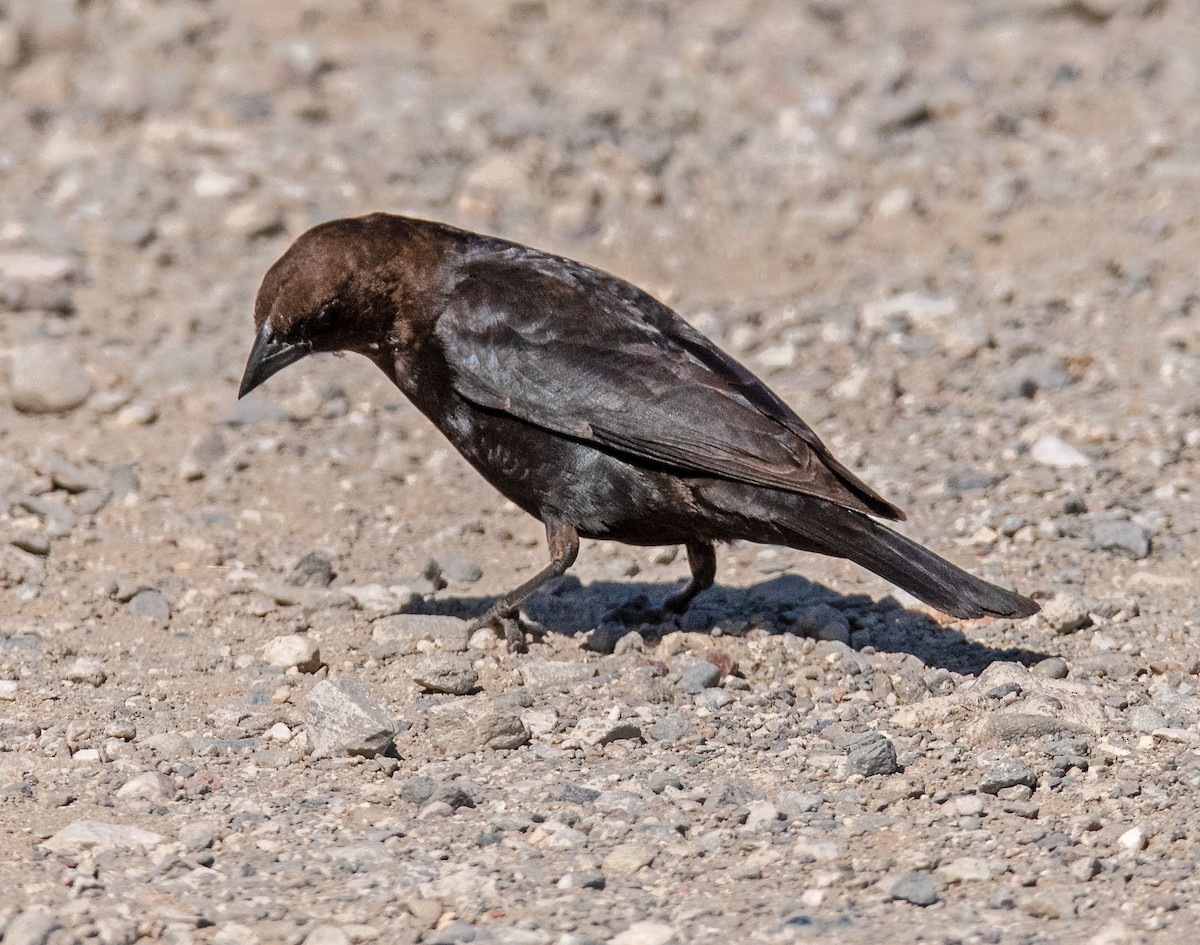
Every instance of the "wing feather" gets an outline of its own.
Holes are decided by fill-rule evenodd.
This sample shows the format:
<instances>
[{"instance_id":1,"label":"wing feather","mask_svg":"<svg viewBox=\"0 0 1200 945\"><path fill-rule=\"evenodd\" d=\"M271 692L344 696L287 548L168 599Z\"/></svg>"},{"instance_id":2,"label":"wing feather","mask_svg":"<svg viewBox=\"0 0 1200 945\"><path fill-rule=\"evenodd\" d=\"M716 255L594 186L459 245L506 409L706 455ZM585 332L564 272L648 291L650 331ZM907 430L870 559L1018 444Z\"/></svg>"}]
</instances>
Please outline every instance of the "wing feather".
<instances>
[{"instance_id":1,"label":"wing feather","mask_svg":"<svg viewBox=\"0 0 1200 945\"><path fill-rule=\"evenodd\" d=\"M833 457L811 428L750 372L663 305L628 283L589 267L519 246L465 262L451 300L436 326L459 395L484 408L504 412L531 424L663 465L684 474L710 476L822 497L845 507L893 519L904 515L855 477Z\"/></svg>"}]
</instances>

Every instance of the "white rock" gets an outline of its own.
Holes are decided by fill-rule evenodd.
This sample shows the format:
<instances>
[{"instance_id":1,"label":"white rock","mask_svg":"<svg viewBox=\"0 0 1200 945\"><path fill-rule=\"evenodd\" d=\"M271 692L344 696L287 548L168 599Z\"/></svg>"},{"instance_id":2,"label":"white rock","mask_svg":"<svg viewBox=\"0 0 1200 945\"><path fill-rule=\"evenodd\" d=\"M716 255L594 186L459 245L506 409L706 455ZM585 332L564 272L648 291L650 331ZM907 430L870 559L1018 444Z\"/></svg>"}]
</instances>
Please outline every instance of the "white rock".
<instances>
[{"instance_id":1,"label":"white rock","mask_svg":"<svg viewBox=\"0 0 1200 945\"><path fill-rule=\"evenodd\" d=\"M85 402L92 392L93 383L86 369L59 345L38 344L13 348L11 352L11 399L13 407L20 412L35 414L63 413L75 409Z\"/></svg>"},{"instance_id":2,"label":"white rock","mask_svg":"<svg viewBox=\"0 0 1200 945\"><path fill-rule=\"evenodd\" d=\"M78 260L73 256L45 254L30 252L0 253L0 277L12 280L45 283L53 283L73 279L78 273L79 267Z\"/></svg>"},{"instance_id":3,"label":"white rock","mask_svg":"<svg viewBox=\"0 0 1200 945\"><path fill-rule=\"evenodd\" d=\"M17 697L18 685L17 681L13 680L0 680L0 701L15 701Z\"/></svg>"},{"instance_id":4,"label":"white rock","mask_svg":"<svg viewBox=\"0 0 1200 945\"><path fill-rule=\"evenodd\" d=\"M625 720L614 721L607 718L593 717L586 717L579 720L571 735L571 740L577 744L588 746L605 745L617 740L642 740L642 733L639 727L631 721Z\"/></svg>"},{"instance_id":5,"label":"white rock","mask_svg":"<svg viewBox=\"0 0 1200 945\"><path fill-rule=\"evenodd\" d=\"M56 833L41 845L51 852L62 854L74 854L91 851L126 850L143 851L165 842L167 838L162 835L131 826L86 820L73 822Z\"/></svg>"},{"instance_id":6,"label":"white rock","mask_svg":"<svg viewBox=\"0 0 1200 945\"><path fill-rule=\"evenodd\" d=\"M628 928L611 939L611 945L665 945L679 940L676 930L672 926L651 920L644 920L634 923Z\"/></svg>"},{"instance_id":7,"label":"white rock","mask_svg":"<svg viewBox=\"0 0 1200 945\"><path fill-rule=\"evenodd\" d=\"M1007 868L1003 863L995 860L975 857L959 857L940 866L938 870L939 875L948 882L980 882L989 881L1005 872Z\"/></svg>"},{"instance_id":8,"label":"white rock","mask_svg":"<svg viewBox=\"0 0 1200 945\"><path fill-rule=\"evenodd\" d=\"M1091 465L1091 461L1085 454L1056 436L1043 436L1033 444L1030 455L1038 463L1057 468L1086 467Z\"/></svg>"},{"instance_id":9,"label":"white rock","mask_svg":"<svg viewBox=\"0 0 1200 945\"><path fill-rule=\"evenodd\" d=\"M395 726L388 711L366 688L359 680L349 677L318 682L306 696L306 731L314 752L319 756L363 755L373 757L385 751L394 738Z\"/></svg>"},{"instance_id":10,"label":"white rock","mask_svg":"<svg viewBox=\"0 0 1200 945\"><path fill-rule=\"evenodd\" d=\"M1139 826L1135 826L1122 834L1118 839L1118 843L1124 850L1132 852L1138 852L1144 850L1147 845L1147 837L1143 827Z\"/></svg>"},{"instance_id":11,"label":"white rock","mask_svg":"<svg viewBox=\"0 0 1200 945\"><path fill-rule=\"evenodd\" d=\"M263 651L263 658L270 665L287 669L294 667L305 673L314 673L321 667L320 652L316 642L309 637L297 634L289 634L276 637L266 644Z\"/></svg>"},{"instance_id":12,"label":"white rock","mask_svg":"<svg viewBox=\"0 0 1200 945\"><path fill-rule=\"evenodd\" d=\"M285 743L292 739L293 735L291 728L282 722L277 722L265 731L264 735L268 740Z\"/></svg>"},{"instance_id":13,"label":"white rock","mask_svg":"<svg viewBox=\"0 0 1200 945\"><path fill-rule=\"evenodd\" d=\"M175 784L169 776L157 771L150 771L136 776L124 784L117 792L117 796L122 798L148 800L158 802L170 801L175 797L176 791Z\"/></svg>"},{"instance_id":14,"label":"white rock","mask_svg":"<svg viewBox=\"0 0 1200 945\"><path fill-rule=\"evenodd\" d=\"M106 680L108 676L101 664L95 660L79 656L66 670L64 676L68 681L100 687Z\"/></svg>"},{"instance_id":15,"label":"white rock","mask_svg":"<svg viewBox=\"0 0 1200 945\"><path fill-rule=\"evenodd\" d=\"M371 614L388 615L399 614L411 603L415 596L413 592L398 588L394 590L376 583L358 586L348 586L342 589L352 597L359 608Z\"/></svg>"}]
</instances>

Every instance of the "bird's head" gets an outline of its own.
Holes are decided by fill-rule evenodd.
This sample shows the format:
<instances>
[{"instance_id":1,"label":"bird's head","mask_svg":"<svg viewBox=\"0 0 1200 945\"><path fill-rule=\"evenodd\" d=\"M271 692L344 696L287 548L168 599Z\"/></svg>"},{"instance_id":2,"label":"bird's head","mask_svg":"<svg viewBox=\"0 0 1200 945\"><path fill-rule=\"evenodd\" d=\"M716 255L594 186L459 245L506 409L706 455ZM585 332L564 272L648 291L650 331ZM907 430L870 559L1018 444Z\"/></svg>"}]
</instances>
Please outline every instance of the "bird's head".
<instances>
[{"instance_id":1,"label":"bird's head","mask_svg":"<svg viewBox=\"0 0 1200 945\"><path fill-rule=\"evenodd\" d=\"M240 399L277 372L312 353L352 351L375 357L396 339L397 315L404 302L404 249L408 228L406 219L379 213L364 217L336 220L321 224L303 233L267 272L258 291L254 310L256 337L238 390Z\"/></svg>"}]
</instances>

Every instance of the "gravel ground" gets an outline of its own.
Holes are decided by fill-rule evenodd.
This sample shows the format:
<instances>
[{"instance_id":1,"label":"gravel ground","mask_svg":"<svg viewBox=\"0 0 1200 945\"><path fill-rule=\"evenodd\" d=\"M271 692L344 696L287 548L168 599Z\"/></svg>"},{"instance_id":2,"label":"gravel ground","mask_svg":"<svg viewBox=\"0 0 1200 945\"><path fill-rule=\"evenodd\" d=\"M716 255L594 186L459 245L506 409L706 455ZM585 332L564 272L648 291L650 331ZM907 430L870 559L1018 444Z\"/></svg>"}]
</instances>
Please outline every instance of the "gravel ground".
<instances>
[{"instance_id":1,"label":"gravel ground","mask_svg":"<svg viewBox=\"0 0 1200 945\"><path fill-rule=\"evenodd\" d=\"M524 945L847 942L1194 942L1200 929L1200 713L1195 484L1200 473L1200 296L1194 236L1200 212L1200 10L1183 0L541 2L200 2L0 1L0 897L3 944L491 942ZM766 546L724 548L719 579L678 628L604 623L612 606L665 594L687 574L682 554L588 542L572 572L527 608L546 636L520 656L463 622L546 560L541 528L490 490L365 360L316 359L235 403L257 281L294 235L322 219L377 209L435 217L579 257L645 285L765 377L869 483L910 510L909 533L983 575L1039 597L1045 614L1027 621L947 622L853 566Z\"/></svg>"}]
</instances>

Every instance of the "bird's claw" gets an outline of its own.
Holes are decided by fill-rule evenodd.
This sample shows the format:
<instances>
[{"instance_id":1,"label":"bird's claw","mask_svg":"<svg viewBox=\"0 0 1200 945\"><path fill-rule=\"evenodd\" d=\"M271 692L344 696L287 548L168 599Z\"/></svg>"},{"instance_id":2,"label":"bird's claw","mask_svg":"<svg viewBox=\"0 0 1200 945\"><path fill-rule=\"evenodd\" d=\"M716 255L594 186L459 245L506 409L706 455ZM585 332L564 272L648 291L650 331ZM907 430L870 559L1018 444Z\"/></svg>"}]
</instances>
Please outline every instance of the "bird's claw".
<instances>
[{"instance_id":1,"label":"bird's claw","mask_svg":"<svg viewBox=\"0 0 1200 945\"><path fill-rule=\"evenodd\" d=\"M478 629L490 628L500 631L506 642L507 652L512 653L527 653L526 633L536 640L540 640L544 634L541 628L535 624L525 624L518 615L484 615L469 624L469 632L473 633Z\"/></svg>"}]
</instances>

